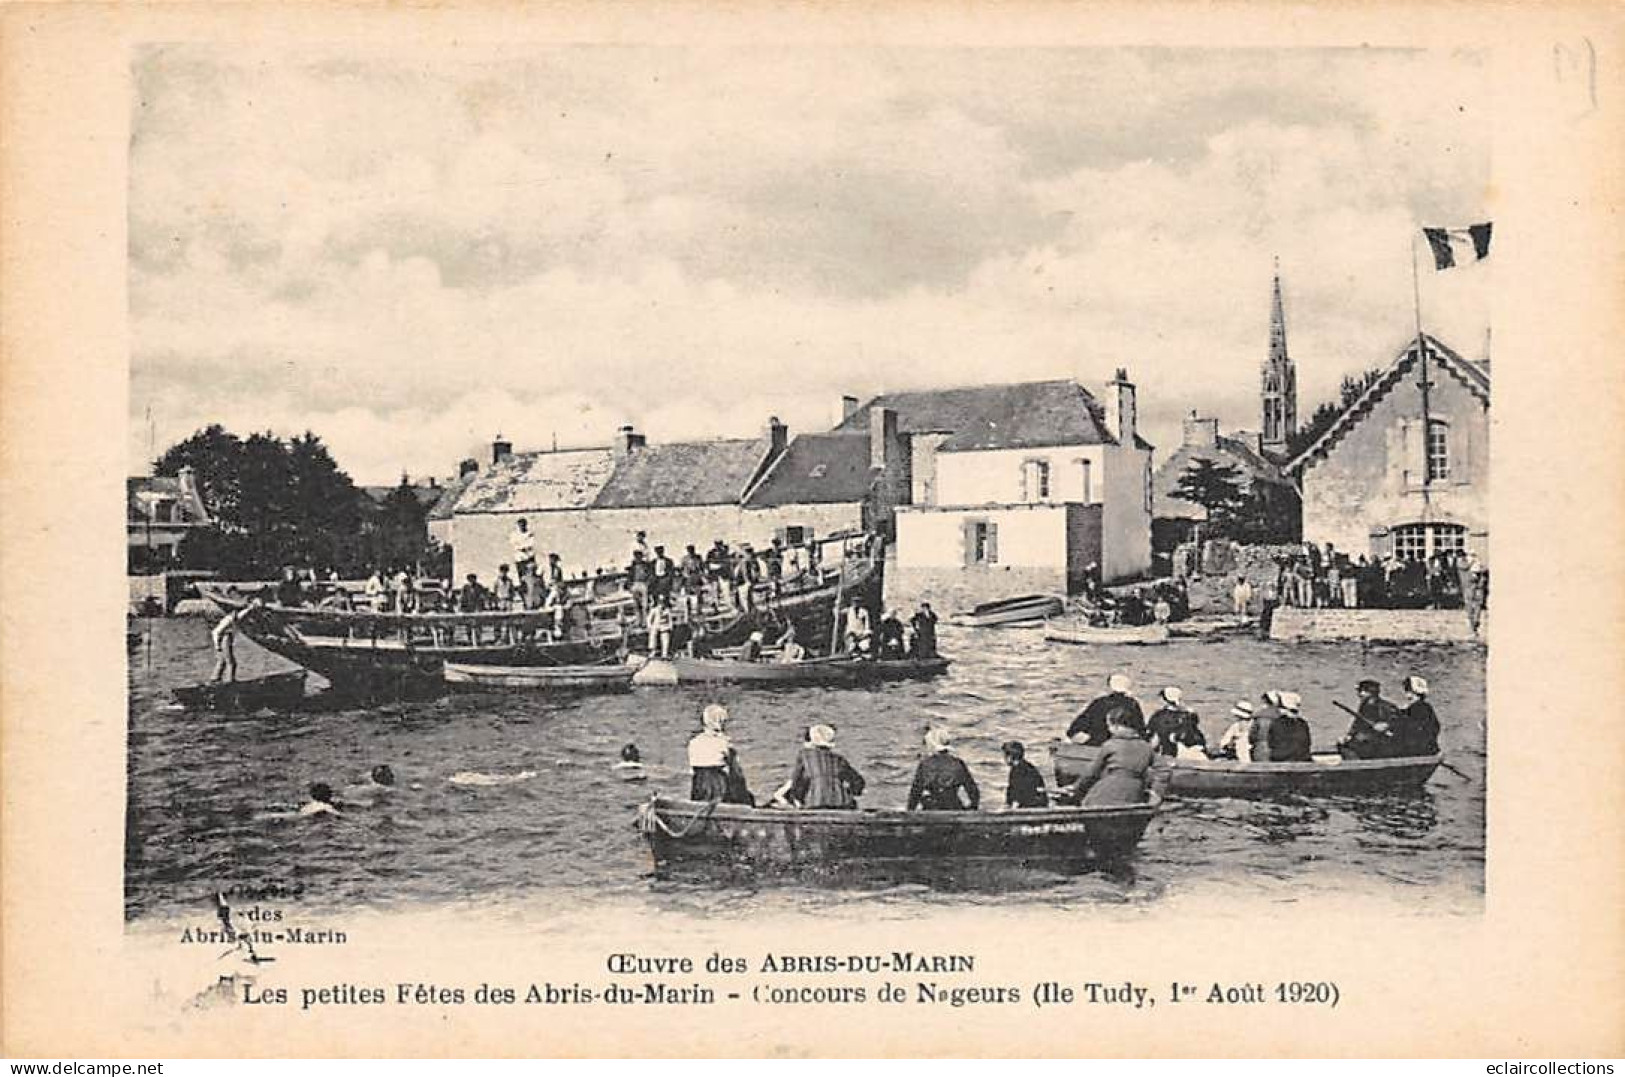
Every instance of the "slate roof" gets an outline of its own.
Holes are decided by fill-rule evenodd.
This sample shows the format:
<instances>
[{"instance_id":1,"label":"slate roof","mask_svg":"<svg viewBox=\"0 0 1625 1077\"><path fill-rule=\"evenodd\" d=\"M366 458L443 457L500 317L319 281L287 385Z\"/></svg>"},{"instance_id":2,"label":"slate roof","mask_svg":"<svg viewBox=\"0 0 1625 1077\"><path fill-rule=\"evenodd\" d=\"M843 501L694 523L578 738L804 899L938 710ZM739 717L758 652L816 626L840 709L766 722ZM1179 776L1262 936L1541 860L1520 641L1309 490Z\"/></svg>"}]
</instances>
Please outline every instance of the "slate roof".
<instances>
[{"instance_id":1,"label":"slate roof","mask_svg":"<svg viewBox=\"0 0 1625 1077\"><path fill-rule=\"evenodd\" d=\"M599 448L550 452L515 453L477 475L454 501L454 512L520 512L590 507L615 469L616 460L611 449Z\"/></svg>"},{"instance_id":2,"label":"slate roof","mask_svg":"<svg viewBox=\"0 0 1625 1077\"><path fill-rule=\"evenodd\" d=\"M833 432L797 436L790 443L785 453L773 462L748 495L748 507L764 508L795 504L848 503L862 501L869 493L874 475L870 465L870 438L864 432Z\"/></svg>"},{"instance_id":3,"label":"slate roof","mask_svg":"<svg viewBox=\"0 0 1625 1077\"><path fill-rule=\"evenodd\" d=\"M1261 482L1296 488L1277 463L1259 454L1244 439L1220 435L1216 447L1182 445L1157 468L1153 476L1153 517L1205 519L1205 510L1193 502L1174 497L1171 492L1177 488L1180 478L1195 459L1204 458L1219 464L1235 467L1249 484Z\"/></svg>"},{"instance_id":4,"label":"slate roof","mask_svg":"<svg viewBox=\"0 0 1625 1077\"><path fill-rule=\"evenodd\" d=\"M201 524L209 522L209 515L199 496L184 494L179 478L174 476L142 476L126 478L127 520L134 523L145 523L148 517L147 506L160 499L172 500L180 511L172 521L176 524L192 523Z\"/></svg>"},{"instance_id":5,"label":"slate roof","mask_svg":"<svg viewBox=\"0 0 1625 1077\"><path fill-rule=\"evenodd\" d=\"M612 471L589 503L594 508L627 508L739 504L763 464L770 444L764 439L737 439L699 442L644 445L615 461Z\"/></svg>"},{"instance_id":6,"label":"slate roof","mask_svg":"<svg viewBox=\"0 0 1625 1077\"><path fill-rule=\"evenodd\" d=\"M446 488L437 485L411 484L410 488L421 505L432 508L439 500ZM364 486L360 488L365 495L373 501L382 505L397 488L397 484L381 486Z\"/></svg>"},{"instance_id":7,"label":"slate roof","mask_svg":"<svg viewBox=\"0 0 1625 1077\"><path fill-rule=\"evenodd\" d=\"M427 520L448 520L452 518L462 495L479 476L478 472L470 472L447 482L441 488L441 496L435 501L427 515Z\"/></svg>"},{"instance_id":8,"label":"slate roof","mask_svg":"<svg viewBox=\"0 0 1625 1077\"><path fill-rule=\"evenodd\" d=\"M1411 338L1379 378L1362 393L1332 424L1320 437L1284 466L1286 470L1295 471L1311 466L1326 455L1352 426L1364 418L1381 399L1401 382L1417 362L1416 338ZM1452 375L1488 407L1490 400L1490 375L1483 365L1468 361L1433 336L1424 334L1428 355L1436 360L1441 373Z\"/></svg>"},{"instance_id":9,"label":"slate roof","mask_svg":"<svg viewBox=\"0 0 1625 1077\"><path fill-rule=\"evenodd\" d=\"M1098 400L1072 379L880 394L837 425L836 431L868 431L870 410L881 406L896 411L901 434L942 433L951 435L937 448L941 452L1075 445L1117 444L1105 425ZM1137 447L1151 448L1142 438L1136 437Z\"/></svg>"}]
</instances>

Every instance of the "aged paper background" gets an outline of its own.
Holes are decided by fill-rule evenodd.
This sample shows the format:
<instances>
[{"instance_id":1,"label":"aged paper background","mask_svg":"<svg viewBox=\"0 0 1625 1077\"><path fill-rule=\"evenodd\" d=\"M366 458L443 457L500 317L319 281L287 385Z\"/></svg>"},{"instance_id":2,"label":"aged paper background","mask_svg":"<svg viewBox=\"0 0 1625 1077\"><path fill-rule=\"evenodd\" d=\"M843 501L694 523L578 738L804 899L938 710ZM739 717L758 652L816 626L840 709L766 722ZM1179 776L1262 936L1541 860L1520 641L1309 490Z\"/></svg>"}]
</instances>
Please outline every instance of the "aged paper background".
<instances>
[{"instance_id":1,"label":"aged paper background","mask_svg":"<svg viewBox=\"0 0 1625 1077\"><path fill-rule=\"evenodd\" d=\"M1625 447L1620 346L1625 323L1620 256L1625 36L1617 4L1529 9L1462 3L1335 7L913 5L376 8L245 5L104 8L14 5L0 13L1 251L0 486L0 750L5 1055L611 1054L1614 1055L1625 1054L1625 740L1618 734L1625 585L1618 542ZM976 953L980 982L1024 985L1045 977L1135 982L1336 979L1343 992L1338 1009L897 1008L429 1008L229 1009L185 1016L162 989L176 952L125 928L122 912L125 680L117 629L125 599L121 529L127 388L125 187L131 46L146 41L309 44L399 55L513 50L545 42L731 42L1023 45L1375 45L1489 49L1500 95L1489 215L1496 221L1495 598L1490 656L1490 789L1486 909L1482 917L1413 917L1365 902L1257 905L1175 916L1164 910L956 911L907 920L881 910L864 929L698 916L631 922L587 908L542 911L521 921L447 912L358 913L352 930L369 941L309 957L299 981L459 983L600 980L610 951L690 955L912 949Z\"/></svg>"}]
</instances>

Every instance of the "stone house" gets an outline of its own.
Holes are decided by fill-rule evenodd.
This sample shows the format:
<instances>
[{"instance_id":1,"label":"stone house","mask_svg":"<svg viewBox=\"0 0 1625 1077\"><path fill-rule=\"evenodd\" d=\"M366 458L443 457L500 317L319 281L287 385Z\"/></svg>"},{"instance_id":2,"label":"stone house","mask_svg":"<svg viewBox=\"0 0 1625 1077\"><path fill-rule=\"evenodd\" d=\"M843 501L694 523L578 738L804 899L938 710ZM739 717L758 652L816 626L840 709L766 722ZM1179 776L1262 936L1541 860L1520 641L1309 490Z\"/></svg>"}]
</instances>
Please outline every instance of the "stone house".
<instances>
[{"instance_id":1,"label":"stone house","mask_svg":"<svg viewBox=\"0 0 1625 1077\"><path fill-rule=\"evenodd\" d=\"M1467 549L1488 563L1490 374L1487 363L1470 362L1432 336L1410 341L1381 375L1324 433L1287 465L1301 477L1304 540L1327 544L1349 553L1408 558L1430 555L1441 550Z\"/></svg>"},{"instance_id":2,"label":"stone house","mask_svg":"<svg viewBox=\"0 0 1625 1077\"><path fill-rule=\"evenodd\" d=\"M1150 568L1151 448L1137 433L1135 388L1121 369L1107 386L1105 406L1075 381L1062 380L882 394L860 407L852 397L844 401L845 418L836 432L869 429L876 443L895 444L900 462L885 493L895 521L895 561L887 591L910 596L932 592L963 601L1030 590L1077 591L1092 570L1109 582L1137 577Z\"/></svg>"},{"instance_id":3,"label":"stone house","mask_svg":"<svg viewBox=\"0 0 1625 1077\"><path fill-rule=\"evenodd\" d=\"M211 518L201 498L193 468L183 467L176 476L128 477L126 487L127 517L127 545L131 570L148 570L162 567L173 562L180 544L190 532L209 526Z\"/></svg>"},{"instance_id":4,"label":"stone house","mask_svg":"<svg viewBox=\"0 0 1625 1077\"><path fill-rule=\"evenodd\" d=\"M1153 477L1153 528L1155 549L1163 554L1193 537L1195 526L1207 519L1207 510L1200 504L1174 496L1181 478L1198 458L1234 468L1249 493L1262 499L1265 516L1280 523L1278 532L1257 537L1264 542L1291 542L1301 536L1301 502L1295 481L1275 457L1264 452L1262 434L1239 431L1229 435L1220 433L1217 418L1199 416L1194 410L1184 421L1182 443L1155 471Z\"/></svg>"}]
</instances>

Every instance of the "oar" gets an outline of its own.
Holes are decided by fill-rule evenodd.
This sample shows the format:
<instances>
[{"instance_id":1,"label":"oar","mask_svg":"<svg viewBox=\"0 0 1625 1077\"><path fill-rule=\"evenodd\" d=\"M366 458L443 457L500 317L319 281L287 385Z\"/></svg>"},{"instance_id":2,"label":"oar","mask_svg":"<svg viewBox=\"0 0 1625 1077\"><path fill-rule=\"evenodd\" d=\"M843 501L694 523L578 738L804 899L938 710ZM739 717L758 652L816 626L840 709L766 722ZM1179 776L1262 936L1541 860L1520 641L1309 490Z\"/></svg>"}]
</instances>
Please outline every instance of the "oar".
<instances>
[{"instance_id":1,"label":"oar","mask_svg":"<svg viewBox=\"0 0 1625 1077\"><path fill-rule=\"evenodd\" d=\"M1339 701L1333 700L1334 705L1353 716L1369 728L1371 723L1356 711ZM1441 759L1438 765L1466 781L1474 780L1468 775Z\"/></svg>"}]
</instances>

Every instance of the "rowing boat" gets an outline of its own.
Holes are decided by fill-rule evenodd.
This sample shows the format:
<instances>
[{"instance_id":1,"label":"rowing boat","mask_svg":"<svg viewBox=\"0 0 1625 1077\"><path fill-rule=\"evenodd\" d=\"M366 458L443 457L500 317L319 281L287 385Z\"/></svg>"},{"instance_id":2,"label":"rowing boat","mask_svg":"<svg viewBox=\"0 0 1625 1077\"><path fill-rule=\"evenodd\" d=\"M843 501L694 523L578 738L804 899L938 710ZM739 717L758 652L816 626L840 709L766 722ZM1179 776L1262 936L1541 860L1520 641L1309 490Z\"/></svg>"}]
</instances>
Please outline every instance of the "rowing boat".
<instances>
[{"instance_id":1,"label":"rowing boat","mask_svg":"<svg viewBox=\"0 0 1625 1077\"><path fill-rule=\"evenodd\" d=\"M1193 617L1183 621L1170 622L1167 627L1172 638L1207 638L1231 635L1243 635L1255 629L1256 623L1252 618L1245 616L1227 616L1216 616Z\"/></svg>"},{"instance_id":2,"label":"rowing boat","mask_svg":"<svg viewBox=\"0 0 1625 1077\"><path fill-rule=\"evenodd\" d=\"M1279 793L1340 794L1422 787L1442 761L1442 754L1369 760L1346 758L1334 753L1319 753L1309 762L1240 762L1232 760L1173 760L1166 787L1171 796L1188 797L1241 797L1266 796ZM1098 752L1098 748L1063 741L1050 747L1057 784L1070 784Z\"/></svg>"},{"instance_id":3,"label":"rowing boat","mask_svg":"<svg viewBox=\"0 0 1625 1077\"><path fill-rule=\"evenodd\" d=\"M754 874L790 874L820 876L869 875L877 869L958 869L978 865L1067 869L1123 858L1135 848L1160 803L1156 797L1140 805L1027 809L998 812L912 812L896 810L779 810L656 797L639 808L638 826L650 846L657 872L687 867L726 868Z\"/></svg>"},{"instance_id":4,"label":"rowing boat","mask_svg":"<svg viewBox=\"0 0 1625 1077\"><path fill-rule=\"evenodd\" d=\"M267 707L274 708L291 706L303 699L307 672L301 669L258 678L178 687L172 690L176 701L188 709L216 711L246 711Z\"/></svg>"},{"instance_id":5,"label":"rowing boat","mask_svg":"<svg viewBox=\"0 0 1625 1077\"><path fill-rule=\"evenodd\" d=\"M790 662L750 662L737 659L676 656L666 659L651 659L647 664L647 672L640 675L639 683L683 684L696 683L733 683L751 685L847 685L929 677L944 673L951 662L945 658L882 660L860 659L849 654Z\"/></svg>"},{"instance_id":6,"label":"rowing boat","mask_svg":"<svg viewBox=\"0 0 1625 1077\"><path fill-rule=\"evenodd\" d=\"M1079 645L1164 645L1169 639L1169 627L1160 623L1142 626L1122 626L1096 627L1077 621L1052 621L1045 621L1044 637L1047 641Z\"/></svg>"},{"instance_id":7,"label":"rowing boat","mask_svg":"<svg viewBox=\"0 0 1625 1077\"><path fill-rule=\"evenodd\" d=\"M1064 608L1064 600L1058 595L1036 594L1015 597L977 605L970 610L953 613L948 620L951 625L976 628L1005 627L1035 624L1061 613Z\"/></svg>"},{"instance_id":8,"label":"rowing boat","mask_svg":"<svg viewBox=\"0 0 1625 1077\"><path fill-rule=\"evenodd\" d=\"M625 664L572 665L568 666L503 666L453 662L448 661L443 664L443 677L446 683L460 690L511 689L516 690L565 691L622 691L630 689L635 669Z\"/></svg>"}]
</instances>

